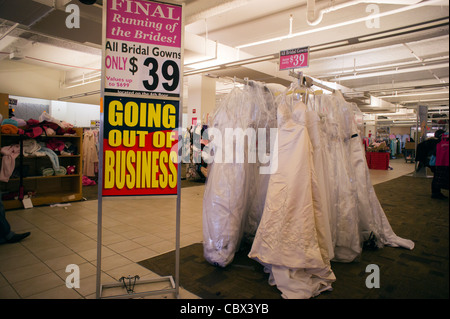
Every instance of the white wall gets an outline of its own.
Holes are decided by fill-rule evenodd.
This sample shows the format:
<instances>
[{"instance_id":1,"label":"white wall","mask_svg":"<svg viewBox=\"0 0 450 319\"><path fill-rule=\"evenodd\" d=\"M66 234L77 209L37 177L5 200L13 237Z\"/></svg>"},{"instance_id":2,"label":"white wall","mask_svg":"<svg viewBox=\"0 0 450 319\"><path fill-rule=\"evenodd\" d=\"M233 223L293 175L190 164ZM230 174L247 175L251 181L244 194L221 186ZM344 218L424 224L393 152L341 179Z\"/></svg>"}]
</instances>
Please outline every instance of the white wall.
<instances>
[{"instance_id":1,"label":"white wall","mask_svg":"<svg viewBox=\"0 0 450 319\"><path fill-rule=\"evenodd\" d=\"M59 98L74 95L78 95L87 92L91 92L100 90L100 82L96 82L91 84L68 89L64 89L59 86L64 76L63 72L51 68L5 59L0 61L0 93L5 93L23 100L26 98L47 100L50 104L49 110L49 114L57 119L65 121L72 124L77 127L90 127L90 120L100 120L100 94L95 94L63 101L58 101Z\"/></svg>"},{"instance_id":2,"label":"white wall","mask_svg":"<svg viewBox=\"0 0 450 319\"><path fill-rule=\"evenodd\" d=\"M100 93L84 96L79 96L85 93L90 92L100 91L100 81L85 85L67 89L61 88L60 85L64 78L64 72L50 67L45 67L8 59L4 59L0 61L0 93L25 97L53 100L57 100L64 97L65 98L76 95L80 97L63 100L71 102L91 104L100 104Z\"/></svg>"},{"instance_id":3,"label":"white wall","mask_svg":"<svg viewBox=\"0 0 450 319\"><path fill-rule=\"evenodd\" d=\"M91 120L100 120L100 107L97 105L77 103L66 102L60 101L51 101L50 108L50 115L58 120L65 121L72 124L77 127L91 127Z\"/></svg>"},{"instance_id":4,"label":"white wall","mask_svg":"<svg viewBox=\"0 0 450 319\"><path fill-rule=\"evenodd\" d=\"M50 68L46 68L25 63L18 61L5 60L0 60L0 92L6 94L33 98L37 98L51 100L56 100L59 96L59 82L63 72Z\"/></svg>"}]
</instances>

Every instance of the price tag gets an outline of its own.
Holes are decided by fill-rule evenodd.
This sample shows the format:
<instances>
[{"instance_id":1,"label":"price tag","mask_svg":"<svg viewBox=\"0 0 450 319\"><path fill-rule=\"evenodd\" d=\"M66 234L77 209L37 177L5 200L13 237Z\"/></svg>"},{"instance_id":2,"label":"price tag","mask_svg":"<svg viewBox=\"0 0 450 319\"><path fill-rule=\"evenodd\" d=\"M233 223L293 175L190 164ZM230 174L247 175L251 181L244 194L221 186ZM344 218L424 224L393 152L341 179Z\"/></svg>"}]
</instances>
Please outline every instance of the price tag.
<instances>
[{"instance_id":1,"label":"price tag","mask_svg":"<svg viewBox=\"0 0 450 319\"><path fill-rule=\"evenodd\" d=\"M126 93L161 96L179 96L180 90L181 50L173 47L144 45L115 40L108 40L106 46L105 67L107 71L105 82L105 92Z\"/></svg>"},{"instance_id":2,"label":"price tag","mask_svg":"<svg viewBox=\"0 0 450 319\"><path fill-rule=\"evenodd\" d=\"M309 47L303 47L301 48L292 49L288 50L280 51L280 70L292 69L308 67L309 63Z\"/></svg>"}]
</instances>

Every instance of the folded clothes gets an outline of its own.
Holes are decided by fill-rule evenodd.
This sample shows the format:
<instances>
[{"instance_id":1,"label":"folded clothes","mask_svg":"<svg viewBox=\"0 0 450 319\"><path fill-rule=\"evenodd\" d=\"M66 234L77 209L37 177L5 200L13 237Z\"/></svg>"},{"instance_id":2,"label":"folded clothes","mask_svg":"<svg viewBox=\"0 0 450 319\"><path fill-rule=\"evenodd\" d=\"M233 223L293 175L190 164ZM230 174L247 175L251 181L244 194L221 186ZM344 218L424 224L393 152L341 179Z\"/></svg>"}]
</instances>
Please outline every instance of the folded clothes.
<instances>
[{"instance_id":1,"label":"folded clothes","mask_svg":"<svg viewBox=\"0 0 450 319\"><path fill-rule=\"evenodd\" d=\"M26 130L26 136L32 138L40 136L43 132L43 128L41 127L33 127L33 128Z\"/></svg>"},{"instance_id":2,"label":"folded clothes","mask_svg":"<svg viewBox=\"0 0 450 319\"><path fill-rule=\"evenodd\" d=\"M66 175L67 171L65 167L60 166L56 171L55 169L55 175L61 176L62 175Z\"/></svg>"},{"instance_id":3,"label":"folded clothes","mask_svg":"<svg viewBox=\"0 0 450 319\"><path fill-rule=\"evenodd\" d=\"M55 172L53 168L46 168L42 169L42 176L53 176Z\"/></svg>"},{"instance_id":4,"label":"folded clothes","mask_svg":"<svg viewBox=\"0 0 450 319\"><path fill-rule=\"evenodd\" d=\"M73 128L73 125L64 121L61 121L53 117L48 113L45 110L39 117L39 121L42 122L49 122L57 124L60 127L64 129L69 129Z\"/></svg>"},{"instance_id":5,"label":"folded clothes","mask_svg":"<svg viewBox=\"0 0 450 319\"><path fill-rule=\"evenodd\" d=\"M10 124L15 126L18 127L18 122L16 120L12 119L7 118L9 119L5 119L2 121L2 125Z\"/></svg>"},{"instance_id":6,"label":"folded clothes","mask_svg":"<svg viewBox=\"0 0 450 319\"><path fill-rule=\"evenodd\" d=\"M25 120L15 117L10 118L12 119L16 121L17 121L17 126L20 127L26 126L27 124Z\"/></svg>"},{"instance_id":7,"label":"folded clothes","mask_svg":"<svg viewBox=\"0 0 450 319\"><path fill-rule=\"evenodd\" d=\"M52 136L56 135L56 134L55 130L49 127L46 127L45 130L46 135L48 136Z\"/></svg>"},{"instance_id":8,"label":"folded clothes","mask_svg":"<svg viewBox=\"0 0 450 319\"><path fill-rule=\"evenodd\" d=\"M61 155L73 155L77 154L77 147L76 145L71 143L70 141L66 141L64 144L64 148L61 152Z\"/></svg>"},{"instance_id":9,"label":"folded clothes","mask_svg":"<svg viewBox=\"0 0 450 319\"><path fill-rule=\"evenodd\" d=\"M32 139L27 139L23 141L23 150L24 156L37 156L36 152L38 152L41 148L41 147L37 142L36 140Z\"/></svg>"},{"instance_id":10,"label":"folded clothes","mask_svg":"<svg viewBox=\"0 0 450 319\"><path fill-rule=\"evenodd\" d=\"M50 149L46 147L44 142L40 142L40 144L41 148L39 152L42 152L46 154L50 160L52 164L53 169L56 170L60 167L58 157L55 152Z\"/></svg>"},{"instance_id":11,"label":"folded clothes","mask_svg":"<svg viewBox=\"0 0 450 319\"><path fill-rule=\"evenodd\" d=\"M48 148L56 152L56 151L60 152L64 150L65 146L65 144L63 140L53 138L48 141L47 140L46 147Z\"/></svg>"},{"instance_id":12,"label":"folded clothes","mask_svg":"<svg viewBox=\"0 0 450 319\"><path fill-rule=\"evenodd\" d=\"M4 134L17 134L19 130L19 129L16 125L10 124L2 124L1 127L1 132ZM5 122L6 120L2 121Z\"/></svg>"}]
</instances>

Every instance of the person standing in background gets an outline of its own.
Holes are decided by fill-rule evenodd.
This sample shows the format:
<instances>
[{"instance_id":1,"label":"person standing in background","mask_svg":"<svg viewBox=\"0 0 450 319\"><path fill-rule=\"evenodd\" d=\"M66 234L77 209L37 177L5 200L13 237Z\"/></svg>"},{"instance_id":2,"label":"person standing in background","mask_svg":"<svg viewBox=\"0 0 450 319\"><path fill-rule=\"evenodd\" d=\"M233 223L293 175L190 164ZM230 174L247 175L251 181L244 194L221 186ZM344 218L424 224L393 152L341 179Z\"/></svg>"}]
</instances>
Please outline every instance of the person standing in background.
<instances>
[{"instance_id":1,"label":"person standing in background","mask_svg":"<svg viewBox=\"0 0 450 319\"><path fill-rule=\"evenodd\" d=\"M15 243L20 241L29 236L31 233L29 232L17 234L12 231L9 223L6 218L6 215L4 206L2 201L0 198L0 244L11 243Z\"/></svg>"}]
</instances>

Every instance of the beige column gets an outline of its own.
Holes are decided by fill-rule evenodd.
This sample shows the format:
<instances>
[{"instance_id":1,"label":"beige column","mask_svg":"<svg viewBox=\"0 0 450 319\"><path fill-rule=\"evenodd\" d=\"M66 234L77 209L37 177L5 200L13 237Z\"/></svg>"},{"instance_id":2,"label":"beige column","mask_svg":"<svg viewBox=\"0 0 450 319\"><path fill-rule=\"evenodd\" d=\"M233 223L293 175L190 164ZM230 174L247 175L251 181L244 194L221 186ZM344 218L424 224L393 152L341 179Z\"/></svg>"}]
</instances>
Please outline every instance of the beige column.
<instances>
[{"instance_id":1,"label":"beige column","mask_svg":"<svg viewBox=\"0 0 450 319\"><path fill-rule=\"evenodd\" d=\"M194 75L188 77L188 105L187 109L188 113L188 125L189 127L199 122L203 124L207 124L208 116L214 111L215 107L216 85L216 79L207 76L201 75Z\"/></svg>"}]
</instances>

